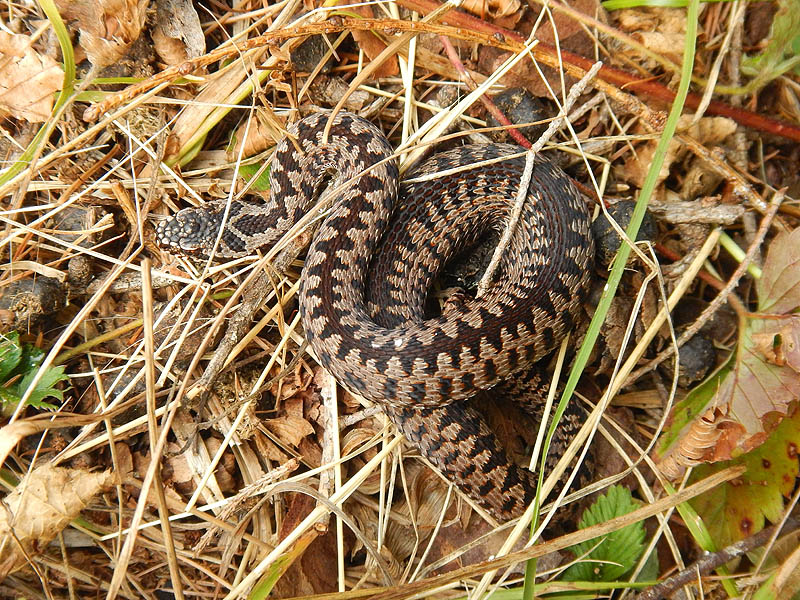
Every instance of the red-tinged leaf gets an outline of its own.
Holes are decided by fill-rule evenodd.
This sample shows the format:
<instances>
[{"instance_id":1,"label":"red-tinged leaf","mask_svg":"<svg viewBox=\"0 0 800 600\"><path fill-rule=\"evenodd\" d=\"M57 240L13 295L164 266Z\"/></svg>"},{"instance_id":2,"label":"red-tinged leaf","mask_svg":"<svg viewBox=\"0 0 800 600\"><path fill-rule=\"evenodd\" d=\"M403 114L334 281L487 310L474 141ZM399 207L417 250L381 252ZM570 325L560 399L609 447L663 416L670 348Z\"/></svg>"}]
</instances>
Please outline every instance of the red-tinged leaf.
<instances>
[{"instance_id":1,"label":"red-tinged leaf","mask_svg":"<svg viewBox=\"0 0 800 600\"><path fill-rule=\"evenodd\" d=\"M724 365L707 380L690 392L684 400L675 406L657 452L663 470L669 477L679 477L686 466L731 459L756 448L767 440L771 433L786 416L792 414L795 402L800 398L800 314L792 314L800 305L800 228L790 233L778 236L771 245L757 289L761 314L743 320L735 352Z\"/></svg>"},{"instance_id":2,"label":"red-tinged leaf","mask_svg":"<svg viewBox=\"0 0 800 600\"><path fill-rule=\"evenodd\" d=\"M716 449L715 460L729 459L742 452L748 452L764 442L771 431L789 411L789 405L800 397L800 379L797 372L790 368L769 362L753 340L753 335L763 340L764 336L777 335L783 325L790 322L795 330L800 326L800 321L794 319L778 320L750 319L740 338L738 354L732 370L722 383L714 400L717 406L727 406L725 423L722 427L721 446Z\"/></svg>"},{"instance_id":3,"label":"red-tinged leaf","mask_svg":"<svg viewBox=\"0 0 800 600\"><path fill-rule=\"evenodd\" d=\"M762 275L756 285L759 312L774 314L786 314L794 312L800 305L800 227L791 232L778 235L771 243L764 265Z\"/></svg>"},{"instance_id":4,"label":"red-tinged leaf","mask_svg":"<svg viewBox=\"0 0 800 600\"><path fill-rule=\"evenodd\" d=\"M792 416L783 420L765 442L755 450L732 460L698 467L692 473L691 480L695 481L733 465L745 465L748 469L741 477L727 482L692 500L691 504L703 519L718 547L723 547L755 533L763 528L765 519L775 523L780 517L784 507L783 498L790 495L799 472L797 450L800 445L800 411L795 411Z\"/></svg>"},{"instance_id":5,"label":"red-tinged leaf","mask_svg":"<svg viewBox=\"0 0 800 600\"><path fill-rule=\"evenodd\" d=\"M775 355L786 357L795 362L795 351L787 341L797 335L800 320L786 318L775 320L751 319L741 332L736 355L674 407L656 454L657 459L662 462L662 469L671 479L680 477L683 467L729 459L754 449L766 441L770 434L786 415L793 411L793 404L800 396L800 377L787 360L775 365ZM772 361L765 353L766 345L773 349ZM764 341L777 337L781 338L778 343Z\"/></svg>"},{"instance_id":6,"label":"red-tinged leaf","mask_svg":"<svg viewBox=\"0 0 800 600\"><path fill-rule=\"evenodd\" d=\"M800 328L797 321L799 317L788 317L762 322L761 331L754 331L751 336L754 351L761 354L761 358L765 361L778 366L787 366L800 374Z\"/></svg>"}]
</instances>

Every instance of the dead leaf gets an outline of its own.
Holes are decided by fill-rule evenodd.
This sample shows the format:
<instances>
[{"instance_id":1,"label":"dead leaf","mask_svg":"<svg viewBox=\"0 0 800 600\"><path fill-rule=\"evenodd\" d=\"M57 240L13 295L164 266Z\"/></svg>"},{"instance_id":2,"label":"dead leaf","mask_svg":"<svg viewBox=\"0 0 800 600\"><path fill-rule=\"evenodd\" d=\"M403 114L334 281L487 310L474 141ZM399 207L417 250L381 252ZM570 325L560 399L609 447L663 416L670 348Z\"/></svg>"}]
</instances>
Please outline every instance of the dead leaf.
<instances>
[{"instance_id":1,"label":"dead leaf","mask_svg":"<svg viewBox=\"0 0 800 600\"><path fill-rule=\"evenodd\" d=\"M616 19L617 27L630 35L646 48L671 60L680 63L683 49L686 26L685 17L679 9L653 7L645 11L638 8L615 11L612 16ZM622 46L617 49L629 60L635 60L647 69L652 69L658 64L634 46Z\"/></svg>"},{"instance_id":2,"label":"dead leaf","mask_svg":"<svg viewBox=\"0 0 800 600\"><path fill-rule=\"evenodd\" d=\"M723 117L703 117L696 123L692 123L693 115L684 115L679 120L678 131L687 135L702 144L710 146L718 144L730 135L735 132L737 125L733 120ZM641 187L654 156L659 140L649 140L642 146L637 148L636 154L630 157L623 168L619 172L621 177L636 187ZM658 177L659 183L668 177L673 164L681 160L688 151L685 145L674 138L669 143L666 156Z\"/></svg>"},{"instance_id":3,"label":"dead leaf","mask_svg":"<svg viewBox=\"0 0 800 600\"><path fill-rule=\"evenodd\" d=\"M115 63L125 55L130 47L138 38L144 25L149 0L56 0L56 6L64 19L75 22L75 26L80 32L79 42L92 64L97 67L103 67Z\"/></svg>"},{"instance_id":4,"label":"dead leaf","mask_svg":"<svg viewBox=\"0 0 800 600\"><path fill-rule=\"evenodd\" d=\"M557 39L561 48L584 55L591 55L594 42L586 33L577 19L558 12L546 16L539 22L537 13L540 9L534 8L525 14L525 19L516 27L500 18L495 19L495 24L519 30L539 23L533 34L540 42L553 45ZM551 98L551 89L560 90L563 83L562 74L558 70L536 65L531 61L521 61L502 78L501 83L508 87L523 87L536 96ZM478 71L485 73L493 72L511 55L501 49L490 46L482 46L478 52ZM570 3L572 10L588 15L595 15L600 8L598 0L576 0ZM543 73L550 87L542 79ZM567 78L567 86L571 85Z\"/></svg>"},{"instance_id":5,"label":"dead leaf","mask_svg":"<svg viewBox=\"0 0 800 600\"><path fill-rule=\"evenodd\" d=\"M352 35L359 47L371 60L378 56L388 45L372 31L353 31ZM381 78L395 76L399 73L399 67L397 57L391 57L378 67L372 76L377 79ZM371 6L352 6L351 10L367 18L376 18Z\"/></svg>"},{"instance_id":6,"label":"dead leaf","mask_svg":"<svg viewBox=\"0 0 800 600\"><path fill-rule=\"evenodd\" d=\"M740 349L731 373L721 385L717 397L717 403L728 406L727 415L744 429L736 430L728 426L722 439L726 442L723 448L717 448L715 454L718 460L732 458L735 446L746 452L763 443L770 430L765 429L765 424L772 412L785 416L788 412L789 405L800 396L800 379L795 371L766 361L765 356L757 351L752 337L755 333L763 340L764 336L775 337L783 324L792 325L795 330L800 324L795 318L780 321L753 319L745 329L739 343Z\"/></svg>"},{"instance_id":7,"label":"dead leaf","mask_svg":"<svg viewBox=\"0 0 800 600\"><path fill-rule=\"evenodd\" d=\"M265 420L265 426L283 442L292 447L298 447L304 438L314 433L313 427L306 419L295 416L288 415L271 419Z\"/></svg>"},{"instance_id":8,"label":"dead leaf","mask_svg":"<svg viewBox=\"0 0 800 600\"><path fill-rule=\"evenodd\" d=\"M278 445L266 436L262 434L254 437L253 440L255 442L258 455L264 457L264 459L278 463L283 463L290 459L289 455L284 452Z\"/></svg>"},{"instance_id":9,"label":"dead leaf","mask_svg":"<svg viewBox=\"0 0 800 600\"><path fill-rule=\"evenodd\" d=\"M116 478L110 471L94 473L85 470L64 468L46 464L31 471L25 478L4 500L4 508L0 513L0 580L28 564L29 558L38 554L87 506L98 493L110 489Z\"/></svg>"},{"instance_id":10,"label":"dead leaf","mask_svg":"<svg viewBox=\"0 0 800 600\"><path fill-rule=\"evenodd\" d=\"M323 523L318 523L315 527L309 530L286 552L283 564L279 567L285 570L268 596L275 598L285 598L335 592L337 588L337 562L331 559L337 554L335 530L326 528ZM281 540L298 525L314 508L315 501L308 496L300 494L290 494L289 499L289 507L279 535ZM350 535L346 535L344 553L348 551Z\"/></svg>"},{"instance_id":11,"label":"dead leaf","mask_svg":"<svg viewBox=\"0 0 800 600\"><path fill-rule=\"evenodd\" d=\"M788 366L796 371L800 372L800 338L800 331L790 323L782 324L779 320L769 331L761 333L755 333L751 336L754 345L753 349L762 355L762 359L777 366Z\"/></svg>"},{"instance_id":12,"label":"dead leaf","mask_svg":"<svg viewBox=\"0 0 800 600\"><path fill-rule=\"evenodd\" d=\"M757 448L766 441L782 420L793 413L800 394L800 319L794 312L800 305L800 228L780 235L771 243L762 274L757 284L759 313L747 319L739 331L739 339L734 353L712 376L695 388L674 408L657 453L673 476L680 476L683 467L705 462L728 460Z\"/></svg>"},{"instance_id":13,"label":"dead leaf","mask_svg":"<svg viewBox=\"0 0 800 600\"><path fill-rule=\"evenodd\" d=\"M462 6L463 9L484 19L494 20L500 18L505 18L513 15L517 15L514 22L518 21L521 15L520 13L521 3L519 0L465 0Z\"/></svg>"},{"instance_id":14,"label":"dead leaf","mask_svg":"<svg viewBox=\"0 0 800 600\"><path fill-rule=\"evenodd\" d=\"M49 56L42 55L32 49L29 36L10 34L0 30L0 115L26 120L35 123L43 122L48 119L52 111L56 93L62 86L64 74L59 65Z\"/></svg>"},{"instance_id":15,"label":"dead leaf","mask_svg":"<svg viewBox=\"0 0 800 600\"><path fill-rule=\"evenodd\" d=\"M646 48L652 51L663 55L674 62L679 62L682 56L682 51L684 44L685 32L681 31L673 32L652 31L648 32L636 32L632 36ZM633 54L639 59L643 59L644 55Z\"/></svg>"},{"instance_id":16,"label":"dead leaf","mask_svg":"<svg viewBox=\"0 0 800 600\"><path fill-rule=\"evenodd\" d=\"M784 232L777 236L771 243L763 269L761 278L756 282L756 289L759 300L758 308L760 313L783 314L790 313L800 306L800 227L791 232Z\"/></svg>"},{"instance_id":17,"label":"dead leaf","mask_svg":"<svg viewBox=\"0 0 800 600\"><path fill-rule=\"evenodd\" d=\"M252 156L276 145L279 140L284 137L284 126L270 111L258 110L255 119L242 124L234 135L232 144L228 151L229 160L234 161L240 155L247 157Z\"/></svg>"},{"instance_id":18,"label":"dead leaf","mask_svg":"<svg viewBox=\"0 0 800 600\"><path fill-rule=\"evenodd\" d=\"M206 43L199 17L190 0L156 0L156 24L151 31L155 51L164 62L170 65L178 65L189 59L198 57L205 53Z\"/></svg>"}]
</instances>

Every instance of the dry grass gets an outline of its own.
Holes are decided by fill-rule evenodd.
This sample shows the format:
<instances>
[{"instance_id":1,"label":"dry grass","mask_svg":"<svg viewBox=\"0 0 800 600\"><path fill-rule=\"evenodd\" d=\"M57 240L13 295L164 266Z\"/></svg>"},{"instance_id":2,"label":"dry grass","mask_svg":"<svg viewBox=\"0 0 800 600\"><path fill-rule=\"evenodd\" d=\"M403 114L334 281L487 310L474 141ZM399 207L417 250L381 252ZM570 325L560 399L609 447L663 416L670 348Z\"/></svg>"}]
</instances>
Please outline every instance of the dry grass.
<instances>
[{"instance_id":1,"label":"dry grass","mask_svg":"<svg viewBox=\"0 0 800 600\"><path fill-rule=\"evenodd\" d=\"M372 406L337 387L305 347L295 305L301 261L296 258L308 237L300 224L262 257L224 262L189 261L170 256L152 243L153 223L180 208L213 199L232 201L247 191L238 174L247 165L264 163L286 120L296 118L336 76L345 90L327 104L353 102L392 137L403 171L441 141L491 133L478 102L510 71L522 65L555 104L561 107L584 70L536 47L491 34L442 24L439 14L415 20L395 5L374 4L374 28L385 42L371 63L362 52L371 34L354 44L346 33L352 14L343 8L337 21L321 8L303 15L299 3L285 2L248 11L221 11L221 4L200 15L210 53L159 73L121 94L105 94L94 124L81 121L86 95L69 104L33 163L1 184L4 259L0 288L51 277L70 301L16 326L47 353L42 367L65 365L72 383L62 410L40 416L20 404L0 434L7 490L43 462L72 468L76 488L86 470L112 470L116 485L91 499L78 518L0 587L0 596L40 598L104 596L109 598L204 597L260 597L270 589L282 597L339 591L338 597L477 597L518 581L520 560L539 557L637 520L654 517L648 543L681 570L689 560L674 509L691 495L739 474L731 469L669 497L649 456L677 390L667 378L640 379L654 339L662 348L675 340L664 303L671 309L689 293L703 295L695 282L717 248L719 229L701 228L682 268L664 280L652 247L638 245L630 315L616 326L625 338L613 354L600 345L591 373L604 361L605 373L581 388L577 398L593 411L586 425L543 488L549 503L542 511L537 539L551 519L573 502L626 477L635 481L644 506L627 518L522 550L530 520L502 528L462 498L425 464ZM619 172L656 136L650 127L663 113L603 79L592 79L567 111L568 119L555 118L545 151L566 153L586 189L604 201L634 194ZM562 474L601 436L625 468L570 496L559 483ZM332 73L286 71L287 60L309 33L332 31L326 57L334 56ZM491 72L480 72L484 62L469 60L469 69L440 55L437 36L447 34L466 62L481 43L508 53ZM624 385L628 397L655 395L660 406L637 411L635 428L622 427L606 414ZM23 126L5 129L9 156L30 137ZM569 17L542 11L542 31L576 24ZM77 208L88 219L67 236L59 222ZM598 53L621 42L591 32ZM69 287L80 265L90 270L91 280ZM233 337L230 328L238 315L247 331ZM538 570L559 575L554 563L542 562ZM18 8L26 21L36 18L32 8ZM464 567L449 575L440 575L447 564ZM561 352L556 371L569 372ZM1 316L12 320L21 313L6 310ZM641 69L670 69L642 62ZM454 100L436 103L455 89ZM576 28L595 26L588 17Z\"/></svg>"}]
</instances>

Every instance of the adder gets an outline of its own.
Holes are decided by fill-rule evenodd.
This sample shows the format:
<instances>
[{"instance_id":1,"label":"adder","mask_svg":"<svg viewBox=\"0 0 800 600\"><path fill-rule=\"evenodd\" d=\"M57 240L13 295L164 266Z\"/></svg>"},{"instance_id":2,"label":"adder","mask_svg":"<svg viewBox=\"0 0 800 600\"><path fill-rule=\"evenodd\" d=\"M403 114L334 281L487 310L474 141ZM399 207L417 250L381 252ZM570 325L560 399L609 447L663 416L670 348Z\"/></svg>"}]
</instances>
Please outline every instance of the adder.
<instances>
[{"instance_id":1,"label":"adder","mask_svg":"<svg viewBox=\"0 0 800 600\"><path fill-rule=\"evenodd\" d=\"M303 269L298 303L305 335L319 362L347 389L377 404L412 444L454 484L501 522L519 516L535 497L536 474L513 463L469 398L484 390L501 389L522 396L535 413L547 392L539 362L550 354L580 318L589 283L594 250L587 204L563 171L545 159L537 157L522 214L489 293L478 299L453 303L440 315L425 313L429 289L444 266L491 231L503 232L513 207L525 161L520 148L506 144L467 145L433 155L401 183L394 151L382 132L366 120L346 112L335 115L325 138L330 113L317 113L289 127L288 136L279 143L271 163L271 190L266 203L242 198L231 205L226 219L222 205L184 209L157 227L157 243L176 253L223 257L243 256L275 244L316 202L325 187L336 197L313 239ZM560 448L579 425L573 415L553 442Z\"/></svg>"}]
</instances>

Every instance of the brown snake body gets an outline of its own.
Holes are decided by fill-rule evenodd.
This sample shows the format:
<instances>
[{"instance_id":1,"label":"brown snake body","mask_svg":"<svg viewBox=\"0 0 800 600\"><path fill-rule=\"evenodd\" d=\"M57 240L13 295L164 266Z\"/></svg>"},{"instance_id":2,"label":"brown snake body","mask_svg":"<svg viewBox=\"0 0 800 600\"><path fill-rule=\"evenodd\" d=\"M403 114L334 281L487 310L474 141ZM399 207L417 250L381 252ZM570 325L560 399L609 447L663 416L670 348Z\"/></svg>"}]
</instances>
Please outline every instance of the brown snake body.
<instances>
[{"instance_id":1,"label":"brown snake body","mask_svg":"<svg viewBox=\"0 0 800 600\"><path fill-rule=\"evenodd\" d=\"M343 112L334 118L326 143L322 139L329 115L322 113L304 119L289 129L296 142L280 141L272 163L270 197L265 205L240 200L232 205L216 248L219 256L245 255L273 244L313 205L322 187L336 191L336 200L312 241L302 275L299 304L305 334L319 361L344 387L378 404L424 456L488 512L502 521L519 515L534 496L534 473L510 463L493 433L466 400L483 389L518 386L514 376L528 371L535 381L522 384L535 396L542 396L535 363L548 355L575 324L588 288L594 251L586 205L563 171L538 158L522 215L490 292L480 299L451 304L441 315L425 318L427 292L443 266L491 230L503 231L512 208L524 162L517 147L501 144L462 147L433 156L414 172L398 192L398 171L389 142L370 122ZM179 252L209 255L215 246L225 213L220 209L194 208L182 211L157 227L158 243ZM440 175L434 174L471 165L478 166Z\"/></svg>"}]
</instances>

